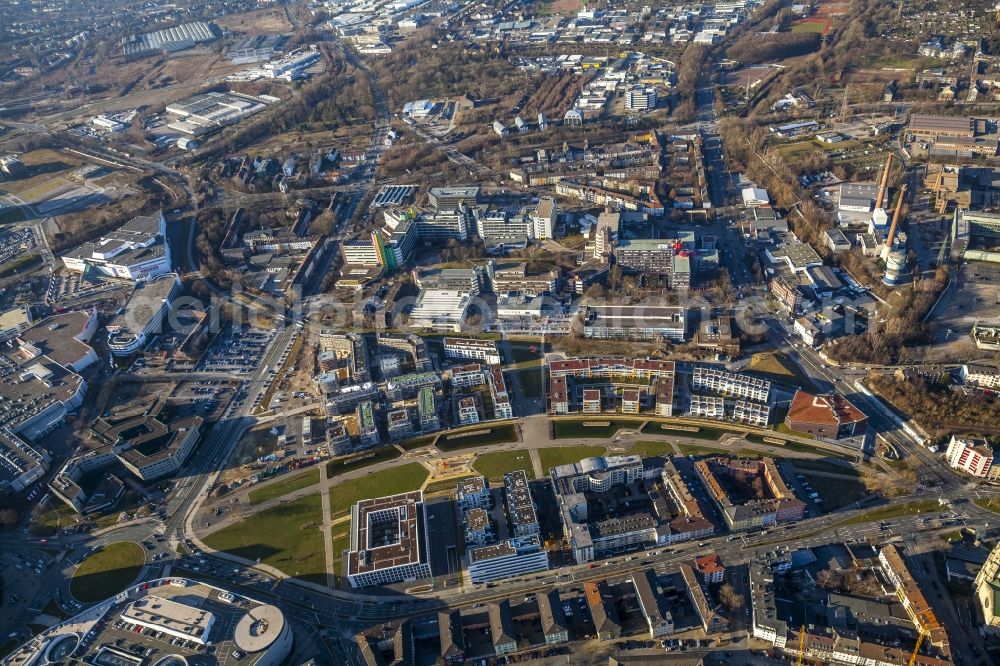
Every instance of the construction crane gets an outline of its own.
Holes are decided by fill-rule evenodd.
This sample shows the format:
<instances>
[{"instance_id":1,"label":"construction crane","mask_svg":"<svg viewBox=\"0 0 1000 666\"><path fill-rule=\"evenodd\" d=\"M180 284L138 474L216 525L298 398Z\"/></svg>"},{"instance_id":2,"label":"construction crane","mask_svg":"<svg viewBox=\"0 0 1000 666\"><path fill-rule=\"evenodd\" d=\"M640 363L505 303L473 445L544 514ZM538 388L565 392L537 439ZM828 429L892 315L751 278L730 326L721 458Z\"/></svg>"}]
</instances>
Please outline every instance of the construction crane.
<instances>
[{"instance_id":1,"label":"construction crane","mask_svg":"<svg viewBox=\"0 0 1000 666\"><path fill-rule=\"evenodd\" d=\"M800 634L798 651L799 653L797 662L796 666L802 666L804 655L804 645L805 641L806 629L805 624L803 624L800 629ZM910 666L913 666L911 662Z\"/></svg>"},{"instance_id":2,"label":"construction crane","mask_svg":"<svg viewBox=\"0 0 1000 666\"><path fill-rule=\"evenodd\" d=\"M908 662L908 666L914 666L916 662L919 650L928 632L921 630L917 641L915 647L913 651Z\"/></svg>"}]
</instances>

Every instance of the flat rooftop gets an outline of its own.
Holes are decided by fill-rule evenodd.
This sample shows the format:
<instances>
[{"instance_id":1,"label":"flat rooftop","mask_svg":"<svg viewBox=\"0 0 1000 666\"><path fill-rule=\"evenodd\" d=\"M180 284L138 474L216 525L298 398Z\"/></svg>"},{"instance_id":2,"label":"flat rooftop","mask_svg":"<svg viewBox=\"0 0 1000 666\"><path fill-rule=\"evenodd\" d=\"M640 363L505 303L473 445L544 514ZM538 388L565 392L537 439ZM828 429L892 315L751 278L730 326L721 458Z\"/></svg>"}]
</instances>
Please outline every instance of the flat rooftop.
<instances>
[{"instance_id":1,"label":"flat rooftop","mask_svg":"<svg viewBox=\"0 0 1000 666\"><path fill-rule=\"evenodd\" d=\"M378 498L363 500L356 504L352 513L352 549L348 556L348 574L354 575L418 563L424 560L422 513L422 491L413 491L406 493Z\"/></svg>"}]
</instances>

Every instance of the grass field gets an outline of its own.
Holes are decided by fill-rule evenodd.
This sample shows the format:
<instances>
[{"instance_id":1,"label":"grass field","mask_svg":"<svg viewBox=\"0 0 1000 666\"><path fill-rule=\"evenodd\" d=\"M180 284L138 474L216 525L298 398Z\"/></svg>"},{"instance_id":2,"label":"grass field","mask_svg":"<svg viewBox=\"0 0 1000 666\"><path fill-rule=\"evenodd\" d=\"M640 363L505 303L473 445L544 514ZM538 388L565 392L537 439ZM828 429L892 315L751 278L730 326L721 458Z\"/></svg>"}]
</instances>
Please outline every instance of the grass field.
<instances>
[{"instance_id":1,"label":"grass field","mask_svg":"<svg viewBox=\"0 0 1000 666\"><path fill-rule=\"evenodd\" d=\"M0 277L7 277L17 273L23 273L36 267L44 261L39 254L33 252L24 254L0 266Z\"/></svg>"},{"instance_id":2,"label":"grass field","mask_svg":"<svg viewBox=\"0 0 1000 666\"><path fill-rule=\"evenodd\" d=\"M319 470L315 469L296 475L292 476L250 492L249 497L251 505L258 504L319 483L320 477Z\"/></svg>"},{"instance_id":3,"label":"grass field","mask_svg":"<svg viewBox=\"0 0 1000 666\"><path fill-rule=\"evenodd\" d=\"M826 27L826 22L806 21L793 23L789 31L793 33L802 32L811 32L822 33Z\"/></svg>"},{"instance_id":4,"label":"grass field","mask_svg":"<svg viewBox=\"0 0 1000 666\"><path fill-rule=\"evenodd\" d=\"M815 391L816 387L810 378L799 370L797 365L782 353L778 352L762 352L753 355L749 364L747 370L765 375L774 381L793 384L803 387L807 390ZM781 148L787 148L783 146L778 148L779 152L784 152ZM816 146L810 142L798 142L801 143L809 143L814 147Z\"/></svg>"},{"instance_id":5,"label":"grass field","mask_svg":"<svg viewBox=\"0 0 1000 666\"><path fill-rule=\"evenodd\" d=\"M510 442L517 442L517 436L513 425L489 426L484 424L465 431L454 432L440 436L436 445L438 449L445 451ZM467 435L462 433L476 433Z\"/></svg>"},{"instance_id":6,"label":"grass field","mask_svg":"<svg viewBox=\"0 0 1000 666\"><path fill-rule=\"evenodd\" d=\"M826 511L834 511L862 499L868 492L866 486L858 479L853 480L845 478L834 478L812 474L805 470L802 474L815 492L819 494L823 502L821 506Z\"/></svg>"},{"instance_id":7,"label":"grass field","mask_svg":"<svg viewBox=\"0 0 1000 666\"><path fill-rule=\"evenodd\" d=\"M25 214L22 208L18 207L7 207L0 211L0 225L11 224L22 222L25 218Z\"/></svg>"},{"instance_id":8,"label":"grass field","mask_svg":"<svg viewBox=\"0 0 1000 666\"><path fill-rule=\"evenodd\" d=\"M1000 514L1000 499L990 498L981 498L972 500L976 505L991 512Z\"/></svg>"},{"instance_id":9,"label":"grass field","mask_svg":"<svg viewBox=\"0 0 1000 666\"><path fill-rule=\"evenodd\" d=\"M808 433L796 431L791 429L784 422L780 422L775 425L775 431L784 434L795 436L806 439L816 439L813 435ZM786 446L795 443L786 442Z\"/></svg>"},{"instance_id":10,"label":"grass field","mask_svg":"<svg viewBox=\"0 0 1000 666\"><path fill-rule=\"evenodd\" d=\"M683 426L668 423L650 422L640 431L644 434L654 434L675 436L679 438L689 438L716 441L724 434L732 432L741 432L739 431L731 431L724 429L697 425L697 431L690 431L681 429Z\"/></svg>"},{"instance_id":11,"label":"grass field","mask_svg":"<svg viewBox=\"0 0 1000 666\"><path fill-rule=\"evenodd\" d=\"M542 347L541 343L522 341L510 343L510 348L512 353L513 359L507 359L508 364L519 364L534 361L538 361L542 359ZM547 350L551 348L550 345L546 345Z\"/></svg>"},{"instance_id":12,"label":"grass field","mask_svg":"<svg viewBox=\"0 0 1000 666\"><path fill-rule=\"evenodd\" d=\"M544 385L543 378L544 370L540 367L537 368L523 369L516 372L518 381L522 390L523 397L530 399L537 399L542 397L544 393Z\"/></svg>"},{"instance_id":13,"label":"grass field","mask_svg":"<svg viewBox=\"0 0 1000 666\"><path fill-rule=\"evenodd\" d=\"M330 487L330 496L331 512L334 517L346 514L356 502L362 499L386 496L419 489L429 475L428 470L419 463L410 463L370 474L360 478L348 480Z\"/></svg>"},{"instance_id":14,"label":"grass field","mask_svg":"<svg viewBox=\"0 0 1000 666\"><path fill-rule=\"evenodd\" d=\"M44 511L29 524L29 532L35 536L46 537L54 535L59 528L65 528L76 524L77 513L66 504L51 497Z\"/></svg>"},{"instance_id":15,"label":"grass field","mask_svg":"<svg viewBox=\"0 0 1000 666\"><path fill-rule=\"evenodd\" d=\"M357 469L400 457L401 453L394 447L388 446L356 457L334 460L327 463L327 476L332 477Z\"/></svg>"},{"instance_id":16,"label":"grass field","mask_svg":"<svg viewBox=\"0 0 1000 666\"><path fill-rule=\"evenodd\" d=\"M408 451L420 448L431 446L436 438L436 435L426 435L398 442L399 446Z\"/></svg>"},{"instance_id":17,"label":"grass field","mask_svg":"<svg viewBox=\"0 0 1000 666\"><path fill-rule=\"evenodd\" d=\"M538 449L538 453L542 469L546 474L552 467L560 465L574 463L586 458L606 455L606 450L604 446L593 446L555 447L550 447Z\"/></svg>"},{"instance_id":18,"label":"grass field","mask_svg":"<svg viewBox=\"0 0 1000 666\"><path fill-rule=\"evenodd\" d=\"M502 480L505 473L520 469L525 471L529 479L535 478L529 452L522 450L520 451L499 451L482 454L476 457L473 468L491 480Z\"/></svg>"},{"instance_id":19,"label":"grass field","mask_svg":"<svg viewBox=\"0 0 1000 666\"><path fill-rule=\"evenodd\" d=\"M622 428L638 428L642 422L637 420L612 419L596 415L592 418L576 420L558 420L554 422L554 430L556 439L571 438L610 438ZM585 425L590 423L607 425Z\"/></svg>"},{"instance_id":20,"label":"grass field","mask_svg":"<svg viewBox=\"0 0 1000 666\"><path fill-rule=\"evenodd\" d=\"M145 552L139 544L132 542L116 542L100 548L85 559L76 570L70 583L70 592L77 600L87 603L100 601L116 595L134 581L145 563Z\"/></svg>"},{"instance_id":21,"label":"grass field","mask_svg":"<svg viewBox=\"0 0 1000 666\"><path fill-rule=\"evenodd\" d=\"M629 451L630 455L638 455L646 457L653 456L670 456L674 455L674 450L671 442L660 441L640 440L633 445Z\"/></svg>"},{"instance_id":22,"label":"grass field","mask_svg":"<svg viewBox=\"0 0 1000 666\"><path fill-rule=\"evenodd\" d=\"M205 537L203 541L212 548L275 567L287 575L326 585L325 562L325 551L320 527L322 516L319 492L266 510L223 528Z\"/></svg>"},{"instance_id":23,"label":"grass field","mask_svg":"<svg viewBox=\"0 0 1000 666\"><path fill-rule=\"evenodd\" d=\"M849 519L838 524L847 525L879 521L933 511L940 508L939 503L935 500L925 500L896 505L887 506L872 510Z\"/></svg>"}]
</instances>

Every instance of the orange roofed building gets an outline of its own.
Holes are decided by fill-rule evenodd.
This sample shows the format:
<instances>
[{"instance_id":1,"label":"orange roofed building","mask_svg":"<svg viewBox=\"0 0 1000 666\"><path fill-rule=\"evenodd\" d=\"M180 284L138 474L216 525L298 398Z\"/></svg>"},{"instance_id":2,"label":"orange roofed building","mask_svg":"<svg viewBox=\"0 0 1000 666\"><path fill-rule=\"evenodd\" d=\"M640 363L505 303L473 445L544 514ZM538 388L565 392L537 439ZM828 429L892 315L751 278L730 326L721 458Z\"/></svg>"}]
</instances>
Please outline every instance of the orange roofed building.
<instances>
[{"instance_id":1,"label":"orange roofed building","mask_svg":"<svg viewBox=\"0 0 1000 666\"><path fill-rule=\"evenodd\" d=\"M829 439L840 439L860 435L866 431L868 417L844 397L837 394L815 395L799 389L792 400L784 423L793 431L808 433L818 437Z\"/></svg>"}]
</instances>

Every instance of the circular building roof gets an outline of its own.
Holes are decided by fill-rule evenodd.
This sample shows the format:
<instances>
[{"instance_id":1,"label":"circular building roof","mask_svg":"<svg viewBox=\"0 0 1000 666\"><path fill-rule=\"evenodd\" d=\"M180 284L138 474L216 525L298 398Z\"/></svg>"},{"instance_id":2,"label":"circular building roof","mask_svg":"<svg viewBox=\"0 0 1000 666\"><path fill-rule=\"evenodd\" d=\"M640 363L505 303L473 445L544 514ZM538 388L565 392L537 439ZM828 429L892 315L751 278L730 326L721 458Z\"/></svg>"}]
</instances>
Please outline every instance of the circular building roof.
<instances>
[{"instance_id":1,"label":"circular building roof","mask_svg":"<svg viewBox=\"0 0 1000 666\"><path fill-rule=\"evenodd\" d=\"M591 457L579 461L580 468L583 473L591 473L597 471L603 471L607 467L605 458L601 457Z\"/></svg>"},{"instance_id":2,"label":"circular building roof","mask_svg":"<svg viewBox=\"0 0 1000 666\"><path fill-rule=\"evenodd\" d=\"M80 641L78 634L73 633L55 637L47 648L45 654L45 663L57 664L64 663L72 652L76 649Z\"/></svg>"},{"instance_id":3,"label":"circular building roof","mask_svg":"<svg viewBox=\"0 0 1000 666\"><path fill-rule=\"evenodd\" d=\"M273 605L262 605L249 611L239 620L234 633L234 641L237 647L248 653L258 652L266 649L281 635L285 625L285 619L281 610Z\"/></svg>"},{"instance_id":4,"label":"circular building roof","mask_svg":"<svg viewBox=\"0 0 1000 666\"><path fill-rule=\"evenodd\" d=\"M167 655L155 662L153 666L188 666L188 662L182 655Z\"/></svg>"}]
</instances>

